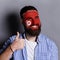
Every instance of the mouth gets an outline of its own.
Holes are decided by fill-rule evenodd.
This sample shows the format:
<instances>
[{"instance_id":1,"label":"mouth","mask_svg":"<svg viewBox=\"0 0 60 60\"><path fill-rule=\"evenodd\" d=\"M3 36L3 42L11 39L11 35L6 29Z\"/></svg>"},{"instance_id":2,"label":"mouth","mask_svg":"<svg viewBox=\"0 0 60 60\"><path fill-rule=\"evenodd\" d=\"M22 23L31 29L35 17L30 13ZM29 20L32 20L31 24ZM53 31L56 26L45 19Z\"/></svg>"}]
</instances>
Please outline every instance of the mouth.
<instances>
[{"instance_id":1,"label":"mouth","mask_svg":"<svg viewBox=\"0 0 60 60\"><path fill-rule=\"evenodd\" d=\"M34 25L32 26L31 27L32 30L37 30L38 28L38 26L36 25Z\"/></svg>"},{"instance_id":2,"label":"mouth","mask_svg":"<svg viewBox=\"0 0 60 60\"><path fill-rule=\"evenodd\" d=\"M35 25L31 27L35 28L39 28L38 27L37 25Z\"/></svg>"}]
</instances>

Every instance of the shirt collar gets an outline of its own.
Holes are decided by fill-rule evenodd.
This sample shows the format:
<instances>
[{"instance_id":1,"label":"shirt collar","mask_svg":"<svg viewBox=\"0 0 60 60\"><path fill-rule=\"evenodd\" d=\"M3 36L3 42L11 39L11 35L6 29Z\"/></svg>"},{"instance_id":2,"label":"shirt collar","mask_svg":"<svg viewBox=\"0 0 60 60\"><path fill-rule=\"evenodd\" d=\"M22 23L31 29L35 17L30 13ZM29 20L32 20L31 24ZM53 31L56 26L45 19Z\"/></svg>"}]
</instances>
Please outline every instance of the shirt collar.
<instances>
[{"instance_id":1,"label":"shirt collar","mask_svg":"<svg viewBox=\"0 0 60 60\"><path fill-rule=\"evenodd\" d=\"M37 44L41 42L41 35L40 33L37 37L37 41L36 39ZM26 40L26 35L25 34L26 33L22 34L22 39L24 37Z\"/></svg>"}]
</instances>

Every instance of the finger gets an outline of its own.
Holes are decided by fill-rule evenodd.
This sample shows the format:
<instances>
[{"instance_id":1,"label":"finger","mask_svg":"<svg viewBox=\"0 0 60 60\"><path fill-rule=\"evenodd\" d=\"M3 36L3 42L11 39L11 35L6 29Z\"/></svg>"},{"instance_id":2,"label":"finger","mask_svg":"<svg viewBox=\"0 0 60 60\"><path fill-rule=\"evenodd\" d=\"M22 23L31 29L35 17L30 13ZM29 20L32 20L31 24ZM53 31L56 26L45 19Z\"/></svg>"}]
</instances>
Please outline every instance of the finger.
<instances>
[{"instance_id":1,"label":"finger","mask_svg":"<svg viewBox=\"0 0 60 60\"><path fill-rule=\"evenodd\" d=\"M17 32L16 39L16 41L19 37L19 32Z\"/></svg>"}]
</instances>

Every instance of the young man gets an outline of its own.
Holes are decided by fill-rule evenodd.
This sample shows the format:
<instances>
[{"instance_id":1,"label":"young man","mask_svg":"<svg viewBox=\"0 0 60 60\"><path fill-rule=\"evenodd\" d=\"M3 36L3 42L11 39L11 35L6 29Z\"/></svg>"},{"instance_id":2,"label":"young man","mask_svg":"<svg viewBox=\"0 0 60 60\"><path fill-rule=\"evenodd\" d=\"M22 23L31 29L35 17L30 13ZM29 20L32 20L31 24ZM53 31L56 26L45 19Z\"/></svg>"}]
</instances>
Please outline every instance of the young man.
<instances>
[{"instance_id":1,"label":"young man","mask_svg":"<svg viewBox=\"0 0 60 60\"><path fill-rule=\"evenodd\" d=\"M19 32L16 33L18 34L9 38L11 39L7 40L7 43L6 41L3 47L0 51L1 55L0 53L0 60L58 60L58 50L54 42L42 34L41 33L41 21L40 21L38 12L36 8L32 6L26 6L22 8L20 14L22 19L22 23L24 27L25 31L24 34L19 34Z\"/></svg>"}]
</instances>

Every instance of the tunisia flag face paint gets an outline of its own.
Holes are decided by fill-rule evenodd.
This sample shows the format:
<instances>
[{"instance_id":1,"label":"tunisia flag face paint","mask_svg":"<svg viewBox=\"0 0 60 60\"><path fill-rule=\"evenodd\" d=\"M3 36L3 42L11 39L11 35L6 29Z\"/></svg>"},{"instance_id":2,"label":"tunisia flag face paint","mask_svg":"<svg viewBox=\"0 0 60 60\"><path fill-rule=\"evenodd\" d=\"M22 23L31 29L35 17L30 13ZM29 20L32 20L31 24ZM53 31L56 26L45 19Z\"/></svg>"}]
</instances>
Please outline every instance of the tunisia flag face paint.
<instances>
[{"instance_id":1,"label":"tunisia flag face paint","mask_svg":"<svg viewBox=\"0 0 60 60\"><path fill-rule=\"evenodd\" d=\"M39 27L41 24L38 14L39 13L35 10L28 10L27 12L23 14L24 19L23 22L23 23L27 29L30 29L35 30L39 29Z\"/></svg>"}]
</instances>

